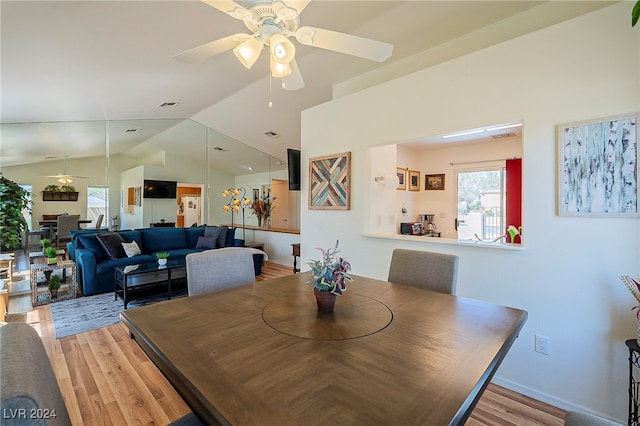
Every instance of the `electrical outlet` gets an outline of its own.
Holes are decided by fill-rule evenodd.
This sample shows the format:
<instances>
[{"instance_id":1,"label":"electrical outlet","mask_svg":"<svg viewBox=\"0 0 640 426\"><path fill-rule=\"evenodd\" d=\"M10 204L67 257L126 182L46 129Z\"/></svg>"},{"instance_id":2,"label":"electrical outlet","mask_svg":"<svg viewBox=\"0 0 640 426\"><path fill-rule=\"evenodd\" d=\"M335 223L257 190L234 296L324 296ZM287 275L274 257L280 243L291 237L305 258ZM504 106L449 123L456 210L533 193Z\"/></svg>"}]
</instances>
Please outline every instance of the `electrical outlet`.
<instances>
[{"instance_id":1,"label":"electrical outlet","mask_svg":"<svg viewBox=\"0 0 640 426\"><path fill-rule=\"evenodd\" d=\"M542 354L549 355L550 353L550 341L549 337L541 335L536 334L535 337L535 351Z\"/></svg>"}]
</instances>

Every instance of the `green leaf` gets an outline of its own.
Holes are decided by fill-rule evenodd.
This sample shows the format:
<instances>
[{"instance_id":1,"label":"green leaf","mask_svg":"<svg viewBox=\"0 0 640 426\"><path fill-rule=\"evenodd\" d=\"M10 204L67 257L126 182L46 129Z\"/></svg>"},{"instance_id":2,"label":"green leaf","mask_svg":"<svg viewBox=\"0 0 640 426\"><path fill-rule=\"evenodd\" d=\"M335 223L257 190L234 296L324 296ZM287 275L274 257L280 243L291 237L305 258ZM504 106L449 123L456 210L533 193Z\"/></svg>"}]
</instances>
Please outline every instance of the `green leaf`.
<instances>
[{"instance_id":1,"label":"green leaf","mask_svg":"<svg viewBox=\"0 0 640 426\"><path fill-rule=\"evenodd\" d=\"M633 8L632 13L632 27L635 26L639 19L640 15L640 0L638 0Z\"/></svg>"}]
</instances>

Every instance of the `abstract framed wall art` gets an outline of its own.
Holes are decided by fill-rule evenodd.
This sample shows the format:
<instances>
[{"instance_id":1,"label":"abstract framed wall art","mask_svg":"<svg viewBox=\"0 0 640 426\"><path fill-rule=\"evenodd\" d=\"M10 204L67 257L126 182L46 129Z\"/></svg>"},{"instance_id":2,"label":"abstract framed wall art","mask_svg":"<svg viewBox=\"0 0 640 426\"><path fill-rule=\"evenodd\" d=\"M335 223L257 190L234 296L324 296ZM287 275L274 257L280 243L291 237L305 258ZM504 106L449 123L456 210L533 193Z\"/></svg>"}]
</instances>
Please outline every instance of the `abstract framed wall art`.
<instances>
[{"instance_id":1,"label":"abstract framed wall art","mask_svg":"<svg viewBox=\"0 0 640 426\"><path fill-rule=\"evenodd\" d=\"M567 124L558 127L558 215L563 216L602 216L639 217L638 204L638 113L627 115Z\"/></svg>"},{"instance_id":2,"label":"abstract framed wall art","mask_svg":"<svg viewBox=\"0 0 640 426\"><path fill-rule=\"evenodd\" d=\"M308 208L314 210L350 210L350 186L351 152L341 153L318 157L310 158L309 163L309 189Z\"/></svg>"},{"instance_id":3,"label":"abstract framed wall art","mask_svg":"<svg viewBox=\"0 0 640 426\"><path fill-rule=\"evenodd\" d=\"M396 172L398 180L398 185L396 189L399 190L406 190L407 186L406 183L406 179L407 169L405 169L397 167L397 171Z\"/></svg>"},{"instance_id":4,"label":"abstract framed wall art","mask_svg":"<svg viewBox=\"0 0 640 426\"><path fill-rule=\"evenodd\" d=\"M409 179L408 177L409 185L409 191L420 191L420 173L419 171L409 170Z\"/></svg>"}]
</instances>

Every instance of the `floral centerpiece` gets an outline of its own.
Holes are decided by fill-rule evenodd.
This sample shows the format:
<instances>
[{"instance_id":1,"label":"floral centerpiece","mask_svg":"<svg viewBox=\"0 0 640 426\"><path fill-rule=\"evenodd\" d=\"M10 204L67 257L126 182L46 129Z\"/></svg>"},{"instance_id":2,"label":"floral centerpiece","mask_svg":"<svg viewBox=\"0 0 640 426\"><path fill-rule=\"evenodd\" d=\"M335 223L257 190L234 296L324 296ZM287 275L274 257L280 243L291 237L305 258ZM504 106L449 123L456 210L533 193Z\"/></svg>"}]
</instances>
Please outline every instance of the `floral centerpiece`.
<instances>
[{"instance_id":1,"label":"floral centerpiece","mask_svg":"<svg viewBox=\"0 0 640 426\"><path fill-rule=\"evenodd\" d=\"M333 313L336 296L341 296L346 290L346 282L353 282L352 277L347 273L351 268L351 264L339 255L338 242L337 240L333 248L326 249L318 248L322 253L322 259L318 260L313 260L307 263L311 268L313 280L306 282L313 285L319 314L320 313Z\"/></svg>"},{"instance_id":2,"label":"floral centerpiece","mask_svg":"<svg viewBox=\"0 0 640 426\"><path fill-rule=\"evenodd\" d=\"M352 277L347 273L351 268L351 264L342 257L337 255L339 252L338 247L339 241L337 241L334 247L327 249L318 248L322 254L322 259L318 260L313 260L307 263L311 268L313 279L307 283L313 284L315 289L324 292L329 292L340 297L346 289L346 282L353 282Z\"/></svg>"}]
</instances>

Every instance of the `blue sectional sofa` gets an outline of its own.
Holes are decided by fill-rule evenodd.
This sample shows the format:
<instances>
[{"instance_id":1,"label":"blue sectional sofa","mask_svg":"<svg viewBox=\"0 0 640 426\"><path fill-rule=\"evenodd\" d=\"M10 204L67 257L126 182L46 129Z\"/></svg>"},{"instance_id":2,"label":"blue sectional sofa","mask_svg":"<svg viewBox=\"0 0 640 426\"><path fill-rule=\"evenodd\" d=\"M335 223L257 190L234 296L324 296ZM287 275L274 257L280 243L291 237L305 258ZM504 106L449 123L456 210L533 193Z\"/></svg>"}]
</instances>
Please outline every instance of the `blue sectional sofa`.
<instances>
[{"instance_id":1,"label":"blue sectional sofa","mask_svg":"<svg viewBox=\"0 0 640 426\"><path fill-rule=\"evenodd\" d=\"M224 238L220 235L215 247L203 244L206 228L217 228L217 231L222 231L221 227L210 227L203 226L187 228L147 228L131 230L116 231L127 244L135 240L142 253L131 257L123 256L112 258L98 239L97 235L108 233L108 230L94 231L83 231L75 232L71 242L67 245L69 257L77 263L77 282L84 296L114 291L114 271L116 267L142 263L156 262L155 252L169 252L171 259L183 259L187 254L214 248L242 245L244 241L235 239L235 228L224 227L226 234ZM263 262L260 257L260 267Z\"/></svg>"}]
</instances>

